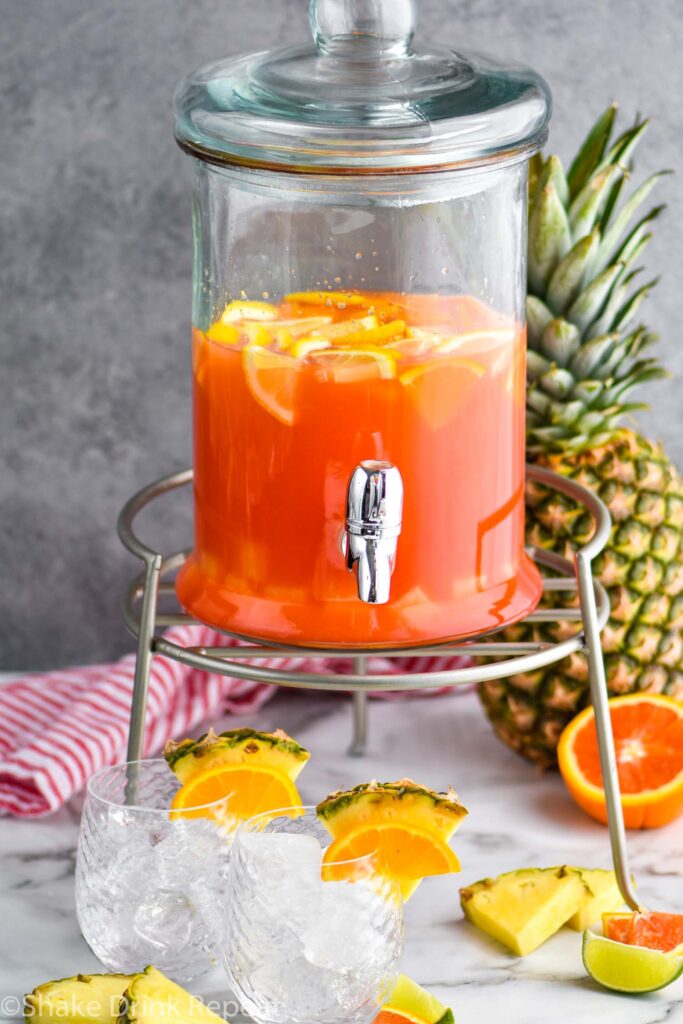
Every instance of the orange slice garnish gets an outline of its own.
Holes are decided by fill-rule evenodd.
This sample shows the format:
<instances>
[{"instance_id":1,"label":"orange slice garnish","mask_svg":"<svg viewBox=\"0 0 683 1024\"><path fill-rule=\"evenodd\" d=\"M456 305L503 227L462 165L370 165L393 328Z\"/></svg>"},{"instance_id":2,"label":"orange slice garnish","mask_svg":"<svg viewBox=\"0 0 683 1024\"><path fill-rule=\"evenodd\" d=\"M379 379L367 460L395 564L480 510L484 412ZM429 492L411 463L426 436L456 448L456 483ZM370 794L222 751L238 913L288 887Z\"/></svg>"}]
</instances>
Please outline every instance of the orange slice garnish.
<instances>
[{"instance_id":1,"label":"orange slice garnish","mask_svg":"<svg viewBox=\"0 0 683 1024\"><path fill-rule=\"evenodd\" d=\"M382 822L375 824L365 824L338 837L326 850L323 859L323 880L333 880L348 877L349 863L360 858L374 855L377 870L398 882L404 899L409 897L423 878L460 871L460 862L448 844L437 835L426 829L408 824Z\"/></svg>"},{"instance_id":2,"label":"orange slice garnish","mask_svg":"<svg viewBox=\"0 0 683 1024\"><path fill-rule=\"evenodd\" d=\"M197 774L178 790L171 803L171 818L200 817L217 817L224 821L228 815L231 820L238 821L273 810L302 806L301 798L293 781L283 771L263 765L223 764Z\"/></svg>"},{"instance_id":3,"label":"orange slice garnish","mask_svg":"<svg viewBox=\"0 0 683 1024\"><path fill-rule=\"evenodd\" d=\"M291 426L294 421L294 405L297 375L300 365L299 361L287 355L272 351L257 344L249 344L244 347L242 354L243 367L247 384L253 396L261 406L282 423Z\"/></svg>"},{"instance_id":4,"label":"orange slice garnish","mask_svg":"<svg viewBox=\"0 0 683 1024\"><path fill-rule=\"evenodd\" d=\"M683 702L658 694L637 693L611 699L610 710L625 823L628 828L658 827L674 820L683 812ZM607 821L605 794L603 789L593 707L585 708L562 732L558 748L559 767L565 783L575 801L590 815L603 823Z\"/></svg>"}]
</instances>

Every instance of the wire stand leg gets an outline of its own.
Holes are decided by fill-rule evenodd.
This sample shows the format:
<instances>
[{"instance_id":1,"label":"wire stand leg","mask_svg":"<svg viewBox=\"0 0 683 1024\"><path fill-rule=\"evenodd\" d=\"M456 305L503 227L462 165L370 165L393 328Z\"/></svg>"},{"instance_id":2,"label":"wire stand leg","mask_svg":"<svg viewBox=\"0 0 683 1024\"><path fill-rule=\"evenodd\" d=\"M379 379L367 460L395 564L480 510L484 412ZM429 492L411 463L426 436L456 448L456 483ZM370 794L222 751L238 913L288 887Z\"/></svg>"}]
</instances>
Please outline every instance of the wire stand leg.
<instances>
[{"instance_id":1,"label":"wire stand leg","mask_svg":"<svg viewBox=\"0 0 683 1024\"><path fill-rule=\"evenodd\" d=\"M152 643L154 635L160 571L162 560L160 554L146 560L144 589L142 597L140 621L127 751L127 761L138 762L142 757L150 669L153 655ZM136 802L138 785L138 764L129 765L125 796L128 804Z\"/></svg>"},{"instance_id":2,"label":"wire stand leg","mask_svg":"<svg viewBox=\"0 0 683 1024\"><path fill-rule=\"evenodd\" d=\"M349 749L349 755L355 757L363 757L366 751L368 731L368 697L366 691L356 690L353 693L353 735L351 745ZM365 671L365 657L357 656L354 660L356 673L362 675Z\"/></svg>"},{"instance_id":3,"label":"wire stand leg","mask_svg":"<svg viewBox=\"0 0 683 1024\"><path fill-rule=\"evenodd\" d=\"M633 887L630 873L613 735L609 710L608 695L596 610L595 595L591 570L591 561L579 552L576 557L577 580L586 644L591 698L594 710L602 777L605 792L608 824L613 862L618 884L624 900L632 910L637 911L641 908Z\"/></svg>"}]
</instances>

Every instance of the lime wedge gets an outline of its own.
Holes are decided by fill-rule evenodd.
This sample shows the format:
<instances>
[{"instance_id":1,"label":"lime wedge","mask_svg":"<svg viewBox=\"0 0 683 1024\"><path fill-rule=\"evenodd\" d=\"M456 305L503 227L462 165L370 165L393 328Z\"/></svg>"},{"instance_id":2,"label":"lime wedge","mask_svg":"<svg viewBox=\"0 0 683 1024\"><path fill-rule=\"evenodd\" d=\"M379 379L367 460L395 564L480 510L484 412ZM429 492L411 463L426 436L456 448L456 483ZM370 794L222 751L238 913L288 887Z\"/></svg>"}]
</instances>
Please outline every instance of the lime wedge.
<instances>
[{"instance_id":1,"label":"lime wedge","mask_svg":"<svg viewBox=\"0 0 683 1024\"><path fill-rule=\"evenodd\" d=\"M624 993L647 993L667 986L683 974L683 956L616 942L589 931L584 932L582 952L584 965L589 975L600 984L607 988Z\"/></svg>"}]
</instances>

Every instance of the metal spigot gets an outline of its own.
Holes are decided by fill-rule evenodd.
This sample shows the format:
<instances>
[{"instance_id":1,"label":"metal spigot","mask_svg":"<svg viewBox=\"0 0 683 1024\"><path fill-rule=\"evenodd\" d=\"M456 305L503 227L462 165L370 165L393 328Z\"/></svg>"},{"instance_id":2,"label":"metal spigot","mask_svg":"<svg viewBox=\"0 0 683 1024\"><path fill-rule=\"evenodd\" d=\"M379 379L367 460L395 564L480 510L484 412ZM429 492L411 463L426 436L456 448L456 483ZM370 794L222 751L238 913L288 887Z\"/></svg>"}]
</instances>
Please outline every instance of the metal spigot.
<instances>
[{"instance_id":1,"label":"metal spigot","mask_svg":"<svg viewBox=\"0 0 683 1024\"><path fill-rule=\"evenodd\" d=\"M347 569L357 572L358 596L361 601L374 604L384 604L389 600L391 575L394 569L398 537L401 531L403 494L403 482L399 471L391 462L367 460L357 465L350 478L347 492L346 531L344 535L344 551Z\"/></svg>"}]
</instances>

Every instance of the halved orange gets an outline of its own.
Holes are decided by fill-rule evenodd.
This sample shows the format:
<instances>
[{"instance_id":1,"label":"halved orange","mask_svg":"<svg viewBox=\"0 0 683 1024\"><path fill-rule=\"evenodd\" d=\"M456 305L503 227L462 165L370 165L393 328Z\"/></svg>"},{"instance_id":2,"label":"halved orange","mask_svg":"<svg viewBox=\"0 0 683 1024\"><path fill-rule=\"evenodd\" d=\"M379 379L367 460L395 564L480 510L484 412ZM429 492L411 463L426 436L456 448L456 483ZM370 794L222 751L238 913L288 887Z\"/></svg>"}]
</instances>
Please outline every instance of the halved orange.
<instances>
[{"instance_id":1,"label":"halved orange","mask_svg":"<svg viewBox=\"0 0 683 1024\"><path fill-rule=\"evenodd\" d=\"M671 822L683 812L683 702L662 695L639 693L610 699L610 713L614 737L625 824L627 828L655 828ZM607 820L605 797L602 781L593 708L589 706L570 722L561 735L558 750L559 767L566 785L576 802L590 815L605 824Z\"/></svg>"},{"instance_id":2,"label":"halved orange","mask_svg":"<svg viewBox=\"0 0 683 1024\"><path fill-rule=\"evenodd\" d=\"M257 344L250 343L245 346L242 352L243 367L247 384L256 401L272 415L282 423L291 426L294 421L294 408L297 373L300 367L299 361L284 354L272 351Z\"/></svg>"},{"instance_id":3,"label":"halved orange","mask_svg":"<svg viewBox=\"0 0 683 1024\"><path fill-rule=\"evenodd\" d=\"M460 862L447 843L428 830L414 825L386 822L374 824L365 824L339 836L327 849L323 858L323 878L332 880L348 876L346 862L376 854L378 870L398 881L404 900L409 897L424 877L439 875L460 871Z\"/></svg>"},{"instance_id":4,"label":"halved orange","mask_svg":"<svg viewBox=\"0 0 683 1024\"><path fill-rule=\"evenodd\" d=\"M614 941L666 952L683 952L683 914L679 914L651 911L638 913L607 913L603 915L603 932L606 937Z\"/></svg>"},{"instance_id":5,"label":"halved orange","mask_svg":"<svg viewBox=\"0 0 683 1024\"><path fill-rule=\"evenodd\" d=\"M301 807L302 802L295 784L284 772L265 765L222 764L195 775L177 791L171 803L171 818L200 817L219 817L223 821L227 816L238 821L269 811L287 807ZM206 806L226 798L224 807L211 808Z\"/></svg>"}]
</instances>

